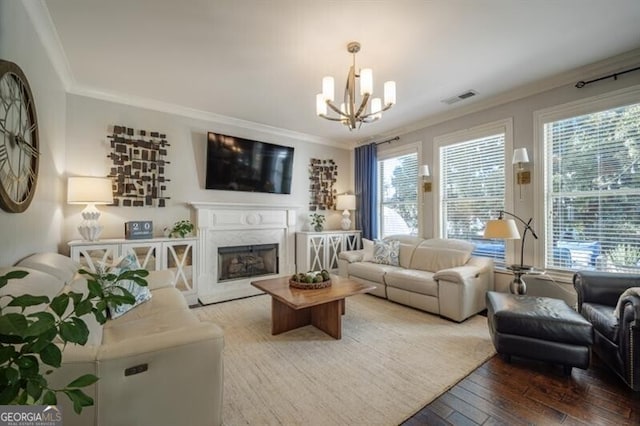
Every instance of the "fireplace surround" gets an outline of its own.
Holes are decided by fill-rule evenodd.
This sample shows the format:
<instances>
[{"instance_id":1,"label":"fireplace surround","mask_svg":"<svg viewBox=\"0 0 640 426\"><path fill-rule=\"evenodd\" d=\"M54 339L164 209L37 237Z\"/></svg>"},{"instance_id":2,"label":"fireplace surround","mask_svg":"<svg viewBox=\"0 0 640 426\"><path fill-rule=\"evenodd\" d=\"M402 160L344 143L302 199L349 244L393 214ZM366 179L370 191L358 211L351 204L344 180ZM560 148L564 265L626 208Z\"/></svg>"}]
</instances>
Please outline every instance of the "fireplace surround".
<instances>
[{"instance_id":1,"label":"fireplace surround","mask_svg":"<svg viewBox=\"0 0 640 426\"><path fill-rule=\"evenodd\" d=\"M192 202L189 204L195 209L199 240L198 300L205 305L263 293L249 284L252 280L291 275L295 269L295 233L297 206L268 205L240 203ZM244 249L244 253L237 254L232 268L235 272L228 274L229 266L234 258L230 256L223 260L218 256L228 254L234 248ZM260 248L268 246L275 247L275 253L268 254ZM259 272L255 270L261 264L270 268Z\"/></svg>"}]
</instances>

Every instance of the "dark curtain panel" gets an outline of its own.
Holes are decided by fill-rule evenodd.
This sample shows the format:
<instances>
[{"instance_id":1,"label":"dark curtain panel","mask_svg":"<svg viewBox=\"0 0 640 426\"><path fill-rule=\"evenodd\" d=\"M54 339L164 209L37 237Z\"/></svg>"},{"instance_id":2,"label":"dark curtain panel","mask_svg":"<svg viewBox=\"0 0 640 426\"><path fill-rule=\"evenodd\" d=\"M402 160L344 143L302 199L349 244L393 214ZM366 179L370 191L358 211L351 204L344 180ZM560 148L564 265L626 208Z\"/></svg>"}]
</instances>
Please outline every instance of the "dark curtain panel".
<instances>
[{"instance_id":1,"label":"dark curtain panel","mask_svg":"<svg viewBox=\"0 0 640 426\"><path fill-rule=\"evenodd\" d=\"M377 187L377 147L374 143L355 148L355 189L357 204L356 215L356 229L362 230L362 237L372 240L378 237Z\"/></svg>"}]
</instances>

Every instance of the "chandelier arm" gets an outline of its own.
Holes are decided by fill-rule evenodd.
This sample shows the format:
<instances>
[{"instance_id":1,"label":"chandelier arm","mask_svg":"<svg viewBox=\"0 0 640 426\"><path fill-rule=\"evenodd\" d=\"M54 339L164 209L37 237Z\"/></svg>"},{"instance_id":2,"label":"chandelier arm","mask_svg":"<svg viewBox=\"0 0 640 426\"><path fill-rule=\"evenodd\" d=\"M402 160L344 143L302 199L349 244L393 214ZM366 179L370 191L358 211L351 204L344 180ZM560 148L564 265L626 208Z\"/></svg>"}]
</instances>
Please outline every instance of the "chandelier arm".
<instances>
[{"instance_id":1,"label":"chandelier arm","mask_svg":"<svg viewBox=\"0 0 640 426\"><path fill-rule=\"evenodd\" d=\"M349 116L341 111L336 105L331 102L332 101L327 100L326 103L331 109L342 117L341 119L344 118L348 118Z\"/></svg>"},{"instance_id":2,"label":"chandelier arm","mask_svg":"<svg viewBox=\"0 0 640 426\"><path fill-rule=\"evenodd\" d=\"M323 114L321 114L318 116L328 120L333 121L337 121L341 122L345 120L342 118L331 117Z\"/></svg>"},{"instance_id":3,"label":"chandelier arm","mask_svg":"<svg viewBox=\"0 0 640 426\"><path fill-rule=\"evenodd\" d=\"M364 95L360 106L358 110L355 115L356 119L357 118L361 117L362 112L364 111L369 100L370 96L370 94L366 93Z\"/></svg>"}]
</instances>

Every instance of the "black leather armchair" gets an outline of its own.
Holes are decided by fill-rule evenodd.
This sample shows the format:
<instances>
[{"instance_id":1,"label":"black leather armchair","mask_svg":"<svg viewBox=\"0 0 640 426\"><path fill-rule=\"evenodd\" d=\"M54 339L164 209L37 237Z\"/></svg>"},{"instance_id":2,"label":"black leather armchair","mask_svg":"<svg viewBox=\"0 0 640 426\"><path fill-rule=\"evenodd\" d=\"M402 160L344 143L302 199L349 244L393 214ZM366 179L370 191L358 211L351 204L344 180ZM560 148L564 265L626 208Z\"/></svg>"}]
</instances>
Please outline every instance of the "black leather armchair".
<instances>
[{"instance_id":1,"label":"black leather armchair","mask_svg":"<svg viewBox=\"0 0 640 426\"><path fill-rule=\"evenodd\" d=\"M640 391L640 297L634 295L624 296L619 311L619 318L614 314L614 310L622 293L629 287L640 287L640 274L626 274L586 271L580 271L575 274L573 279L578 299L578 310L594 327L594 342L592 349L597 355L623 379L625 383L635 391Z\"/></svg>"}]
</instances>

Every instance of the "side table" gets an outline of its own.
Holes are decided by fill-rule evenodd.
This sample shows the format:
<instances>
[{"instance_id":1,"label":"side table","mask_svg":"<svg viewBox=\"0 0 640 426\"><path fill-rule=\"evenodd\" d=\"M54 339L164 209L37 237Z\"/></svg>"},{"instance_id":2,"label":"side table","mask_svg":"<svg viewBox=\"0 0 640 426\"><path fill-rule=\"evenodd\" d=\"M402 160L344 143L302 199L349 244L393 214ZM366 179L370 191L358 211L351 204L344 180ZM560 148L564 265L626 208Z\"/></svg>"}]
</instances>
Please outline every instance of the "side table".
<instances>
[{"instance_id":1,"label":"side table","mask_svg":"<svg viewBox=\"0 0 640 426\"><path fill-rule=\"evenodd\" d=\"M514 278L510 284L509 289L511 294L525 295L527 290L525 282L522 279L522 275L529 274L543 274L545 271L526 265L523 266L515 264L507 267L506 269L510 270L514 274Z\"/></svg>"}]
</instances>

